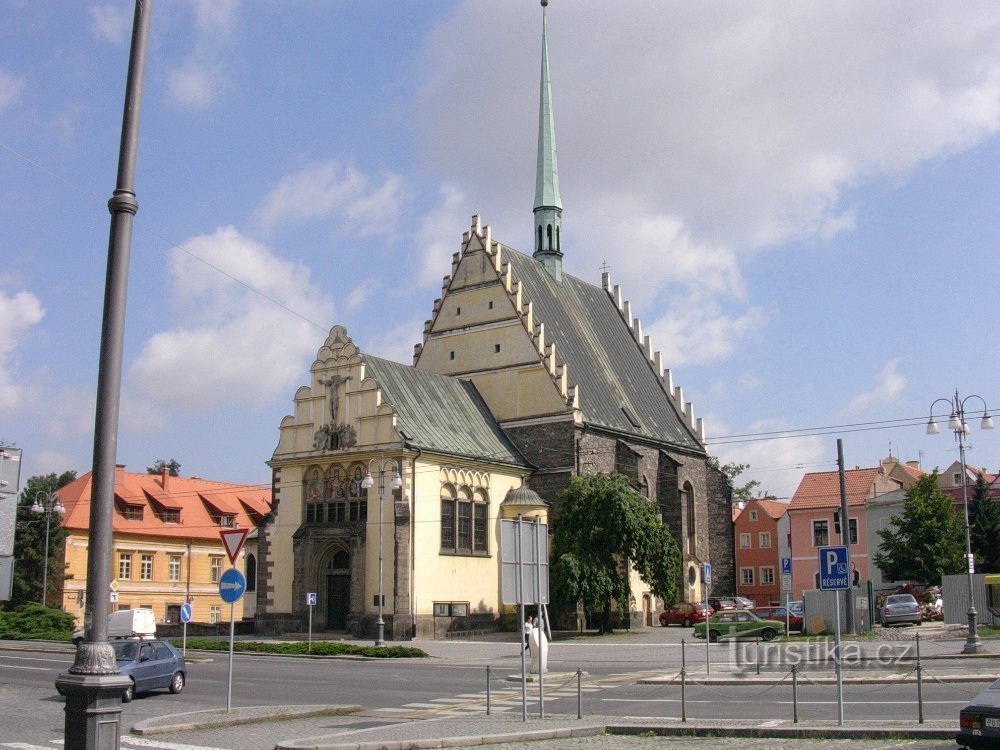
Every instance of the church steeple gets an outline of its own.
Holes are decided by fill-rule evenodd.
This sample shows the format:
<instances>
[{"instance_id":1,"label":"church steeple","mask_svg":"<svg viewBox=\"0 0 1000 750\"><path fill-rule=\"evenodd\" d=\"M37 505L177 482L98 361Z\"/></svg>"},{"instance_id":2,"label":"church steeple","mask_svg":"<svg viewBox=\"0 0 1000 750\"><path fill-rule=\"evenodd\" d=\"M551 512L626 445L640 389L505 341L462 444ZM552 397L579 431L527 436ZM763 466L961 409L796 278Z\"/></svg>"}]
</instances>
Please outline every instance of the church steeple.
<instances>
[{"instance_id":1,"label":"church steeple","mask_svg":"<svg viewBox=\"0 0 1000 750\"><path fill-rule=\"evenodd\" d=\"M551 276L557 281L561 281L562 262L561 239L561 219L562 207L559 189L554 120L551 99L551 87L549 73L547 43L546 10L549 0L541 0L543 11L543 27L536 182L534 204L534 258L542 263Z\"/></svg>"}]
</instances>

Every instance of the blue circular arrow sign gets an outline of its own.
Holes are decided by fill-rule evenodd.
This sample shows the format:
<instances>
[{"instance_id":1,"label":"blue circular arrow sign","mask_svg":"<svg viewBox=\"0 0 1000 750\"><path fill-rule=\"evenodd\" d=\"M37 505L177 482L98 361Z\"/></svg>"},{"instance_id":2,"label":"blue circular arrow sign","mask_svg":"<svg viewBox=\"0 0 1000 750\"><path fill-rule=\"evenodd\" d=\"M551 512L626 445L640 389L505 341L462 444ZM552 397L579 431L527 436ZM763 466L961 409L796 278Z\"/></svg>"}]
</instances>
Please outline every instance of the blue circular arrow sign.
<instances>
[{"instance_id":1,"label":"blue circular arrow sign","mask_svg":"<svg viewBox=\"0 0 1000 750\"><path fill-rule=\"evenodd\" d=\"M246 580L244 575L236 568L230 568L224 572L220 578L219 585L219 594L223 601L227 603L233 603L239 600L245 592L246 588Z\"/></svg>"},{"instance_id":2,"label":"blue circular arrow sign","mask_svg":"<svg viewBox=\"0 0 1000 750\"><path fill-rule=\"evenodd\" d=\"M187 623L191 621L193 612L190 603L185 603L181 605L180 614L180 619L182 623Z\"/></svg>"}]
</instances>

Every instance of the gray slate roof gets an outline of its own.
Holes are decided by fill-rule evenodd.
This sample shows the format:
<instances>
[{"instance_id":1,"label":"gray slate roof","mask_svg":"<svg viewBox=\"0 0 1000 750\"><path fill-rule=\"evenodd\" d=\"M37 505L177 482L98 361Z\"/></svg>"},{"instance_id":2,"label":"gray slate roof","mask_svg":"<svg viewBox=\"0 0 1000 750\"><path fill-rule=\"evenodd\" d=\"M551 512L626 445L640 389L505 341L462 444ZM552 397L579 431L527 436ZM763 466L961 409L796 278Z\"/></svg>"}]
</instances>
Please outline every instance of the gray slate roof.
<instances>
[{"instance_id":1,"label":"gray slate roof","mask_svg":"<svg viewBox=\"0 0 1000 750\"><path fill-rule=\"evenodd\" d=\"M534 321L544 323L546 342L555 342L557 361L569 364L568 382L580 385L580 407L588 424L703 452L703 448L685 424L614 302L603 289L564 273L561 284L556 283L540 263L525 254L504 246L502 257L512 265L513 278L521 283L522 298L533 303ZM623 411L626 407L639 426L634 426Z\"/></svg>"},{"instance_id":2,"label":"gray slate roof","mask_svg":"<svg viewBox=\"0 0 1000 750\"><path fill-rule=\"evenodd\" d=\"M496 422L472 383L461 379L434 373L369 355L363 355L366 365L366 375L375 378L381 388L384 402L392 406L397 412L397 428L404 433L408 445L423 450L525 467L529 465Z\"/></svg>"}]
</instances>

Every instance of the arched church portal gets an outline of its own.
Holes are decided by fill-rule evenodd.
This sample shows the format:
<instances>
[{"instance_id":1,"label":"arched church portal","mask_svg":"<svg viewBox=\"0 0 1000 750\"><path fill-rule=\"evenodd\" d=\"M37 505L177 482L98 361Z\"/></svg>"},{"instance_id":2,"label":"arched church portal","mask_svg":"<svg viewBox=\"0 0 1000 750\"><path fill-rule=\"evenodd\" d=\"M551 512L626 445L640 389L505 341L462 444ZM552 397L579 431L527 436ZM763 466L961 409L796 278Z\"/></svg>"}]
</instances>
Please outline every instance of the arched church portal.
<instances>
[{"instance_id":1,"label":"arched church portal","mask_svg":"<svg viewBox=\"0 0 1000 750\"><path fill-rule=\"evenodd\" d=\"M350 562L350 555L348 551L340 548L334 550L328 561L325 572L326 584L326 629L342 631L347 629L347 621L350 610L350 585L351 581Z\"/></svg>"}]
</instances>

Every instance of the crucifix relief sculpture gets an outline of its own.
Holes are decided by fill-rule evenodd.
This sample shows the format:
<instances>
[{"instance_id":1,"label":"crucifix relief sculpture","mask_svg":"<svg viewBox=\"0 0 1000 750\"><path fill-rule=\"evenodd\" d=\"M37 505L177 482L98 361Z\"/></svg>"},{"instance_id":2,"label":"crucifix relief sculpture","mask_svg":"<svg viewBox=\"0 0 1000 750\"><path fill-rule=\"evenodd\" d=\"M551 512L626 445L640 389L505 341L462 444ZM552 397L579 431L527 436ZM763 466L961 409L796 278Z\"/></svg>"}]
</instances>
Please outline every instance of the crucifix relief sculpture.
<instances>
[{"instance_id":1,"label":"crucifix relief sculpture","mask_svg":"<svg viewBox=\"0 0 1000 750\"><path fill-rule=\"evenodd\" d=\"M352 426L345 424L338 424L337 415L339 399L338 394L340 385L351 379L349 375L342 377L336 374L326 379L319 379L319 384L330 389L328 398L330 417L330 422L322 427L314 434L313 450L334 450L351 447L356 443L356 432Z\"/></svg>"}]
</instances>

